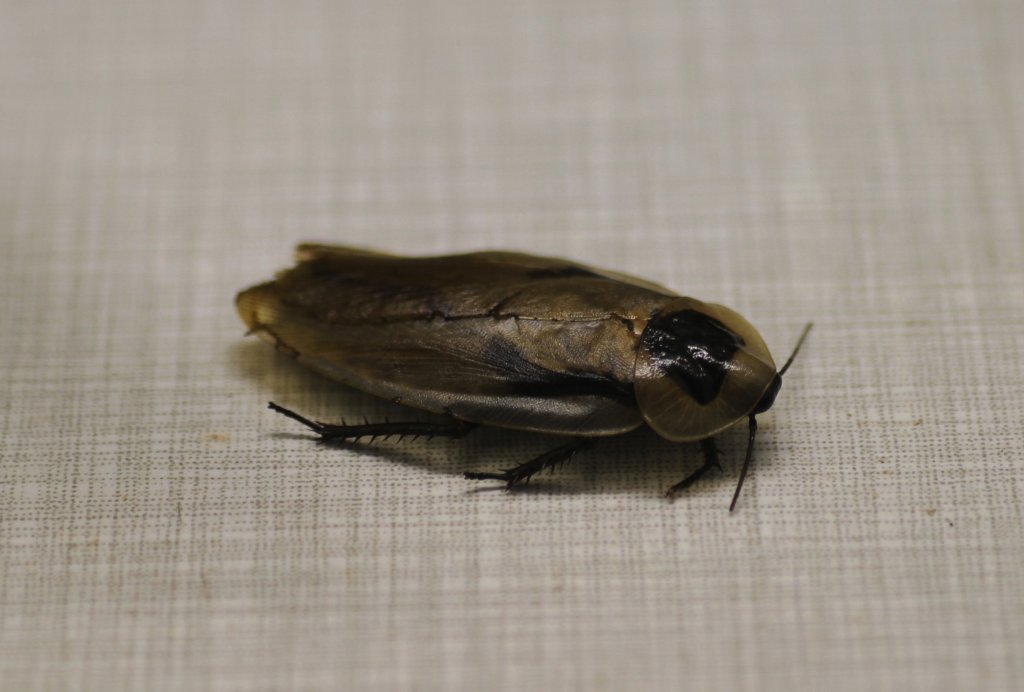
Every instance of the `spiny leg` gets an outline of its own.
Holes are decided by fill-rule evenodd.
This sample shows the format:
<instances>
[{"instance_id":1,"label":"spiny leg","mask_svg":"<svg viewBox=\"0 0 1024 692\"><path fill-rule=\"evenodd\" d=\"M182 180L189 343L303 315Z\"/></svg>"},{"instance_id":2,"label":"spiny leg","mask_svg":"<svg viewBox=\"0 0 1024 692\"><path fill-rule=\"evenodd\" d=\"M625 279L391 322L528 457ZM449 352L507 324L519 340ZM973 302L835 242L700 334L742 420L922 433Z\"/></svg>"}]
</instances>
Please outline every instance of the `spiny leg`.
<instances>
[{"instance_id":1,"label":"spiny leg","mask_svg":"<svg viewBox=\"0 0 1024 692\"><path fill-rule=\"evenodd\" d=\"M397 435L401 438L407 436L443 437L458 438L462 437L475 427L475 424L453 418L450 422L438 423L417 421L401 422L365 423L360 425L330 424L308 419L273 402L269 402L269 408L301 423L319 435L322 441L356 440L370 436L371 442L377 438L386 438Z\"/></svg>"},{"instance_id":2,"label":"spiny leg","mask_svg":"<svg viewBox=\"0 0 1024 692\"><path fill-rule=\"evenodd\" d=\"M678 493L686 489L692 485L712 468L717 468L720 472L722 468L718 460L719 453L713 438L707 438L700 441L701 448L705 459L704 464L680 482L670 487L666 493L666 496L671 499Z\"/></svg>"},{"instance_id":3,"label":"spiny leg","mask_svg":"<svg viewBox=\"0 0 1024 692\"><path fill-rule=\"evenodd\" d=\"M498 480L506 483L506 489L510 490L518 483L528 483L531 477L537 473L547 468L553 468L572 458L576 452L592 446L594 442L594 438L576 438L568 443L551 450L514 468L495 473L491 472L464 472L464 478L471 480Z\"/></svg>"}]
</instances>

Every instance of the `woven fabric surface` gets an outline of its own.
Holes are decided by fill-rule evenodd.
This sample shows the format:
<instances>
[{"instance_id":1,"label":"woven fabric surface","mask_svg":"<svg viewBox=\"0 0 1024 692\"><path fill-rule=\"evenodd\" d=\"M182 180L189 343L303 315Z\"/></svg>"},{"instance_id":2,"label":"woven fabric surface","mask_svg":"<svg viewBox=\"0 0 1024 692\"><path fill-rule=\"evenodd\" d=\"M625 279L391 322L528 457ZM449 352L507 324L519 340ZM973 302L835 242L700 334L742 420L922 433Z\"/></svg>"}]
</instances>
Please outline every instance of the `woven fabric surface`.
<instances>
[{"instance_id":1,"label":"woven fabric surface","mask_svg":"<svg viewBox=\"0 0 1024 692\"><path fill-rule=\"evenodd\" d=\"M1012 690L1024 680L1024 45L1024 4L1010 1L528 2L6 2L0 8L0 690L624 690ZM607 441L517 494L462 479L463 469L504 469L559 443L545 436L486 429L462 439L327 447L265 405L271 399L319 419L407 417L409 413L311 374L243 332L232 296L290 264L293 245L306 239L421 255L497 247L564 257L630 273L736 309L757 326L781 363L807 320L817 324L761 426L752 473L735 513L726 512L747 439L742 426L720 436L724 468L670 504L661 493L701 463L697 445L669 443L644 430Z\"/></svg>"}]
</instances>

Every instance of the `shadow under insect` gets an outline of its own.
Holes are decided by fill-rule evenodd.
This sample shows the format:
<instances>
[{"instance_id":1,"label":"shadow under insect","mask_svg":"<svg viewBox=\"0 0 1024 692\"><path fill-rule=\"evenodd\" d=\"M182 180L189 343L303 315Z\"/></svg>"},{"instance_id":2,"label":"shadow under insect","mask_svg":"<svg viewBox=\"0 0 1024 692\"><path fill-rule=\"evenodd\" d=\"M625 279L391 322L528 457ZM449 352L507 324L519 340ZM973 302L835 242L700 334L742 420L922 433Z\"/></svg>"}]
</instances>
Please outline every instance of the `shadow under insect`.
<instances>
[{"instance_id":1,"label":"shadow under insect","mask_svg":"<svg viewBox=\"0 0 1024 692\"><path fill-rule=\"evenodd\" d=\"M327 452L352 448L393 463L447 476L494 473L492 469L510 469L566 444L572 438L475 425L458 437L431 435L427 427L413 434L393 434L377 427L381 422L406 421L430 425L446 424L447 417L401 406L344 386L252 341L231 345L231 359L241 376L255 381L263 394L276 401L286 401L303 411L313 411L326 423L370 425L358 439L325 438L297 418L295 430L270 433L270 437L282 440L305 440L318 443ZM534 495L655 493L703 464L699 443L681 445L664 440L645 427L622 435L603 438L589 438L589 445L535 473L527 482L514 483L510 491ZM742 455L741 429L721 436L723 479L732 477L737 455ZM469 486L466 493L504 492L509 489L507 482ZM690 495L712 491L718 484L705 482L688 489ZM767 428L762 443L771 446L771 429ZM771 465L768 457L760 464ZM429 453L440 448L441 454Z\"/></svg>"}]
</instances>

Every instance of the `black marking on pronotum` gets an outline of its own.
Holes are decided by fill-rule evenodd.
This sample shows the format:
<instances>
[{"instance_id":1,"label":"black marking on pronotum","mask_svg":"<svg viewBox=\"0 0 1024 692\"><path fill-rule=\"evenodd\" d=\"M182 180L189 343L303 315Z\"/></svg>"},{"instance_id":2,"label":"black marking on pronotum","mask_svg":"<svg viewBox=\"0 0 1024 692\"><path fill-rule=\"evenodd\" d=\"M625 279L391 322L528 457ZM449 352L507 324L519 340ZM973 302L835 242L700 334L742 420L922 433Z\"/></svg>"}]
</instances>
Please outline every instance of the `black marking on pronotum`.
<instances>
[{"instance_id":1,"label":"black marking on pronotum","mask_svg":"<svg viewBox=\"0 0 1024 692\"><path fill-rule=\"evenodd\" d=\"M255 335L329 376L380 397L445 416L445 422L320 423L273 404L273 409L309 427L325 440L381 439L392 435L460 437L477 425L510 427L571 437L570 442L501 473L469 472L466 478L503 480L509 488L563 462L601 437L618 435L646 425L667 440L699 443L706 462L668 492L680 492L717 465L714 436L738 423L748 421L747 448L732 507L750 467L757 426L755 417L773 406L784 375L808 333L808 324L788 362L779 370L756 328L731 309L675 294L650 282L554 259L507 252L489 252L426 258L409 258L342 247L308 244L298 247L298 266L237 295L238 313Z\"/></svg>"},{"instance_id":2,"label":"black marking on pronotum","mask_svg":"<svg viewBox=\"0 0 1024 692\"><path fill-rule=\"evenodd\" d=\"M738 349L746 344L740 336L712 317L694 310L685 310L658 316L651 320L643 336L643 342L664 369L691 396L703 406L714 400L721 388L728 371L728 365Z\"/></svg>"}]
</instances>

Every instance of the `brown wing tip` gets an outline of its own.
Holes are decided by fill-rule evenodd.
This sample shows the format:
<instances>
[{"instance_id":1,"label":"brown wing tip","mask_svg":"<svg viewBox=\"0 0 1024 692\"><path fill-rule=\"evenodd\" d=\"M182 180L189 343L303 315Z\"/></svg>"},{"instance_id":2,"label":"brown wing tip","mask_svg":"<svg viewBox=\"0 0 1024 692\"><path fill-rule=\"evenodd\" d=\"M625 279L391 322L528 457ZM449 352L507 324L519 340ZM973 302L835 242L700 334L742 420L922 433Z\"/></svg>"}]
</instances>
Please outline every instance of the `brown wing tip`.
<instances>
[{"instance_id":1,"label":"brown wing tip","mask_svg":"<svg viewBox=\"0 0 1024 692\"><path fill-rule=\"evenodd\" d=\"M296 246L294 253L294 259L296 263L300 263L310 261L326 253L330 248L330 246L316 243L302 243Z\"/></svg>"},{"instance_id":2,"label":"brown wing tip","mask_svg":"<svg viewBox=\"0 0 1024 692\"><path fill-rule=\"evenodd\" d=\"M297 263L303 263L327 256L372 257L390 256L384 253L358 248L332 245L320 243L306 242L295 246L294 258Z\"/></svg>"},{"instance_id":3,"label":"brown wing tip","mask_svg":"<svg viewBox=\"0 0 1024 692\"><path fill-rule=\"evenodd\" d=\"M257 331L271 322L279 304L279 299L275 282L266 282L242 291L235 298L236 309L240 317L252 333Z\"/></svg>"}]
</instances>

